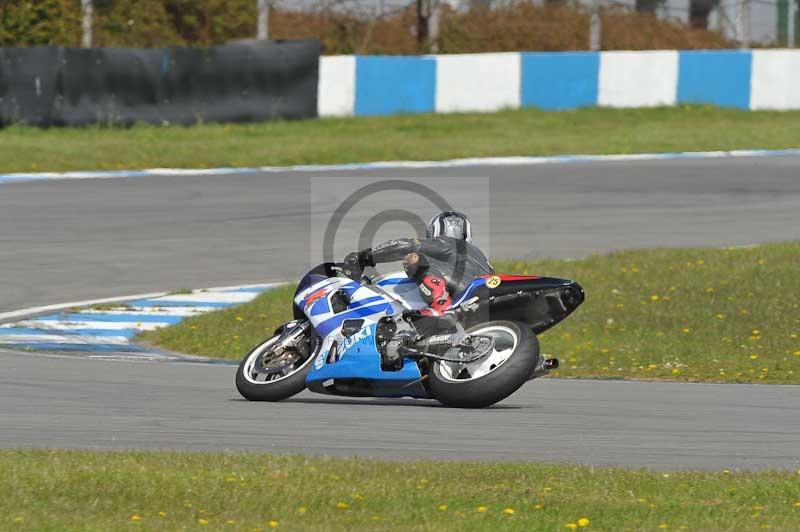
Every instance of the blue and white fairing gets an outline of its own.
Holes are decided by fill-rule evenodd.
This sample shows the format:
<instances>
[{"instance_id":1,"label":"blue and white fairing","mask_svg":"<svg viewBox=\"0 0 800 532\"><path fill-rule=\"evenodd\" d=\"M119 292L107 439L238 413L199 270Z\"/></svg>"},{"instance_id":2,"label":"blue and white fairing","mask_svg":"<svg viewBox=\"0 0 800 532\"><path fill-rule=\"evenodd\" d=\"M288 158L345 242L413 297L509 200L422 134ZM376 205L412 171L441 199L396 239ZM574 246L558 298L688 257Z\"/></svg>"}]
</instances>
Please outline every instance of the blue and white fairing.
<instances>
[{"instance_id":1,"label":"blue and white fairing","mask_svg":"<svg viewBox=\"0 0 800 532\"><path fill-rule=\"evenodd\" d=\"M427 393L419 383L421 375L417 362L407 358L402 368L396 371L385 371L381 369L381 357L376 345L375 334L377 324L382 317L396 315L406 309L425 308L425 303L421 298L416 284L402 272L376 278L371 286L365 286L348 278L317 276L305 279L294 299L296 306L310 321L322 340L322 344L306 380L307 384L321 383L325 385L330 381L359 379L369 381L376 396L403 396L426 397ZM346 320L364 319L363 324L359 332L347 338L342 334L342 325ZM346 295L349 301L346 309L335 313L331 298L338 293ZM335 341L337 347L334 358L328 356Z\"/></svg>"}]
</instances>

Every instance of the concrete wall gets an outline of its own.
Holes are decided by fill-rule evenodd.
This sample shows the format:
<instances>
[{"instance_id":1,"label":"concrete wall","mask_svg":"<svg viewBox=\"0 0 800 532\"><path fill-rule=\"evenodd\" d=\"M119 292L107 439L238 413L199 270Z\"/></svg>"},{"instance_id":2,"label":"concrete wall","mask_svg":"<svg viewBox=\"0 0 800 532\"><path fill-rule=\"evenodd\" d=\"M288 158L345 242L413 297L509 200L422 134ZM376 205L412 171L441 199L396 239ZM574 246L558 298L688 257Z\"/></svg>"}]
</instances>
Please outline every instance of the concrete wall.
<instances>
[{"instance_id":1,"label":"concrete wall","mask_svg":"<svg viewBox=\"0 0 800 532\"><path fill-rule=\"evenodd\" d=\"M428 56L322 56L320 65L319 116L362 116L428 112L490 112L508 108L535 107L551 110L561 110L587 106L630 107L668 106L682 104L708 104L745 109L800 109L800 50L761 50L558 52L467 54Z\"/></svg>"}]
</instances>

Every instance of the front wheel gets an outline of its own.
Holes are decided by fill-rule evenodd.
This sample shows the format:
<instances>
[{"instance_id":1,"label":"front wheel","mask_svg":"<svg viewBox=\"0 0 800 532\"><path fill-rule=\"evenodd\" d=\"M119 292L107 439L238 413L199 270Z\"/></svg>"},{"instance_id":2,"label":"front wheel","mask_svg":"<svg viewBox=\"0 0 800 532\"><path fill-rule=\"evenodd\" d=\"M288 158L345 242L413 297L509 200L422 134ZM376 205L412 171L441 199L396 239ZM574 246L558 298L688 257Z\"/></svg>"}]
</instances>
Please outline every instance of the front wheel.
<instances>
[{"instance_id":1,"label":"front wheel","mask_svg":"<svg viewBox=\"0 0 800 532\"><path fill-rule=\"evenodd\" d=\"M432 396L447 406L465 408L481 408L489 406L506 398L519 389L527 380L539 361L539 344L536 336L527 325L518 322L506 321L491 321L474 326L466 331L467 335L490 336L494 342L493 350L489 355L473 363L460 363L444 361L434 361L429 374L429 387Z\"/></svg>"},{"instance_id":2,"label":"front wheel","mask_svg":"<svg viewBox=\"0 0 800 532\"><path fill-rule=\"evenodd\" d=\"M238 367L235 380L238 391L245 398L251 401L282 401L306 389L305 381L314 357L316 344L309 333L314 331L309 326L297 325L305 330L297 331L285 329L253 348L244 358Z\"/></svg>"}]
</instances>

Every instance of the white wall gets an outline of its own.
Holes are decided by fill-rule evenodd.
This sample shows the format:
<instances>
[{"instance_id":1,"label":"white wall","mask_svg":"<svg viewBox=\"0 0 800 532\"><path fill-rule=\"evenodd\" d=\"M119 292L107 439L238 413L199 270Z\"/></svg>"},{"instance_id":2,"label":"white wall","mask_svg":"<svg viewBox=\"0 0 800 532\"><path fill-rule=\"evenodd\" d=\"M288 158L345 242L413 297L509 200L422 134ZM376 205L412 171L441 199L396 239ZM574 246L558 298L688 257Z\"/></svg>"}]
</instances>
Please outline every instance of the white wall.
<instances>
[{"instance_id":1,"label":"white wall","mask_svg":"<svg viewBox=\"0 0 800 532\"><path fill-rule=\"evenodd\" d=\"M666 105L674 105L676 101L678 74L678 65L679 55L677 51L611 51L600 53L600 64L598 105L613 107L642 107Z\"/></svg>"},{"instance_id":2,"label":"white wall","mask_svg":"<svg viewBox=\"0 0 800 532\"><path fill-rule=\"evenodd\" d=\"M319 66L318 97L318 116L350 116L354 114L356 73L356 61L355 56L321 56Z\"/></svg>"},{"instance_id":3,"label":"white wall","mask_svg":"<svg viewBox=\"0 0 800 532\"><path fill-rule=\"evenodd\" d=\"M436 112L455 112L478 111L488 112L506 108L518 108L520 104L521 72L521 55L517 53L488 53L484 54L437 55L436 103Z\"/></svg>"},{"instance_id":4,"label":"white wall","mask_svg":"<svg viewBox=\"0 0 800 532\"><path fill-rule=\"evenodd\" d=\"M800 109L800 50L754 50L752 60L751 89L751 109Z\"/></svg>"}]
</instances>

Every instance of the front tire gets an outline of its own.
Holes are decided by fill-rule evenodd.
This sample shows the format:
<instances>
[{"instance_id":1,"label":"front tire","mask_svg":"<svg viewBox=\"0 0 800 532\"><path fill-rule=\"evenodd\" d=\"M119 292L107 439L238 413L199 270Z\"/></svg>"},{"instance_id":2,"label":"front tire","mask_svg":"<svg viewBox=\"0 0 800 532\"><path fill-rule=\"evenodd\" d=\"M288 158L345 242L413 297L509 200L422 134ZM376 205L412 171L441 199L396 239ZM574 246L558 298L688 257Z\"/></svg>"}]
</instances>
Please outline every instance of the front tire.
<instances>
[{"instance_id":1,"label":"front tire","mask_svg":"<svg viewBox=\"0 0 800 532\"><path fill-rule=\"evenodd\" d=\"M286 360L279 360L277 365L275 361L274 348L278 346L284 335L279 333L256 346L244 357L237 370L235 380L237 389L244 398L251 401L264 401L277 402L298 394L306 388L306 377L310 370L315 354L315 345L314 341L308 341L306 349L294 349L281 355Z\"/></svg>"},{"instance_id":2,"label":"front tire","mask_svg":"<svg viewBox=\"0 0 800 532\"><path fill-rule=\"evenodd\" d=\"M499 402L517 391L528 379L538 362L540 356L538 339L528 326L522 323L509 321L491 321L474 326L467 330L467 334L491 336L495 342L495 347L490 355L472 364L464 364L441 361L434 361L429 374L429 384L431 395L442 403L448 406L462 408L483 408Z\"/></svg>"}]
</instances>

